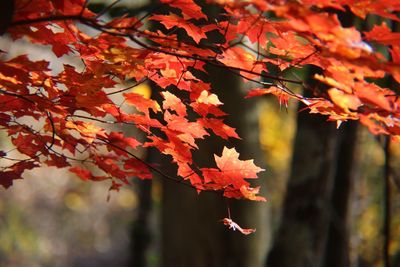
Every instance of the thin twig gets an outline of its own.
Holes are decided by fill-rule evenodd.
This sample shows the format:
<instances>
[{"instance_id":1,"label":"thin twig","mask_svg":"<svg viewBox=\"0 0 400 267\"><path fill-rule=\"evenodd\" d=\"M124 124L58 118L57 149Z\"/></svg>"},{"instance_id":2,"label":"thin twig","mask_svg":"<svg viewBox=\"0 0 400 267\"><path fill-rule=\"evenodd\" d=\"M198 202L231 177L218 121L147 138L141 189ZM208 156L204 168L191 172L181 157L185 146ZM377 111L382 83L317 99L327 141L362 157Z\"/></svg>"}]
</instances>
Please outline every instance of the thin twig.
<instances>
[{"instance_id":1,"label":"thin twig","mask_svg":"<svg viewBox=\"0 0 400 267\"><path fill-rule=\"evenodd\" d=\"M0 89L0 93L2 93L2 94L16 97L31 103L34 104L35 104L35 102L23 95L21 95L14 93L9 92L2 89Z\"/></svg>"},{"instance_id":2,"label":"thin twig","mask_svg":"<svg viewBox=\"0 0 400 267\"><path fill-rule=\"evenodd\" d=\"M104 143L117 149L126 153L134 158L143 164L147 167L152 171L171 181L196 189L200 189L192 185L187 183L183 180L165 173L153 166L134 154L129 151L114 144L107 140L100 137L97 137L96 139L103 142Z\"/></svg>"},{"instance_id":3,"label":"thin twig","mask_svg":"<svg viewBox=\"0 0 400 267\"><path fill-rule=\"evenodd\" d=\"M131 89L135 87L140 85L149 80L149 78L150 78L156 74L153 74L149 77L147 77L143 78L136 83L130 86L113 92L105 94L108 95L106 96L117 94Z\"/></svg>"},{"instance_id":4,"label":"thin twig","mask_svg":"<svg viewBox=\"0 0 400 267\"><path fill-rule=\"evenodd\" d=\"M51 113L47 111L46 114L50 122L52 130L52 138L51 143L48 147L46 144L47 149L51 150L55 142L55 140L56 132L54 123Z\"/></svg>"}]
</instances>

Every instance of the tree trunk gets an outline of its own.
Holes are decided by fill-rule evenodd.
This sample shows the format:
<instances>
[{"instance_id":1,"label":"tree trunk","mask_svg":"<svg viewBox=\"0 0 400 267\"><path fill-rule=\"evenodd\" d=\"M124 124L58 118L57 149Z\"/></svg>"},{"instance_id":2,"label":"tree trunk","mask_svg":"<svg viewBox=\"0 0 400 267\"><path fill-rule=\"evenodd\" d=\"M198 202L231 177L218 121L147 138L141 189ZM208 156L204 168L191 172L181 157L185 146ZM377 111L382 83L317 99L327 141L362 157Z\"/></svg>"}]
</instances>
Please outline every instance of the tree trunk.
<instances>
[{"instance_id":1,"label":"tree trunk","mask_svg":"<svg viewBox=\"0 0 400 267\"><path fill-rule=\"evenodd\" d=\"M152 184L151 180L147 180L143 181L136 181L139 203L138 207L137 216L133 224L131 243L131 251L130 266L140 267L144 267L148 266L147 257L150 245L152 241L152 233L150 225L150 215L152 211L152 207L151 190Z\"/></svg>"},{"instance_id":2,"label":"tree trunk","mask_svg":"<svg viewBox=\"0 0 400 267\"><path fill-rule=\"evenodd\" d=\"M349 122L343 125L339 131L338 155L337 162L337 169L331 203L332 203L332 212L330 225L329 227L328 242L325 255L325 267L349 267L350 265L349 253L350 249L349 242L348 215L349 201L351 197L355 165L355 153L356 149L358 122Z\"/></svg>"},{"instance_id":3,"label":"tree trunk","mask_svg":"<svg viewBox=\"0 0 400 267\"><path fill-rule=\"evenodd\" d=\"M276 234L272 249L268 257L267 266L272 267L317 267L321 265L326 244L330 215L330 203L335 172L335 159L336 133L335 124L326 122L326 117L299 112L297 130L292 161L292 165L285 198L280 226Z\"/></svg>"},{"instance_id":4,"label":"tree trunk","mask_svg":"<svg viewBox=\"0 0 400 267\"><path fill-rule=\"evenodd\" d=\"M246 201L226 201L220 195L212 193L202 193L198 195L193 189L166 181L163 185L162 216L162 266L167 267L190 267L218 267L222 266L231 267L249 266L254 267L262 266L267 248L269 236L266 204ZM237 77L228 71L209 67L209 72L211 76L211 82L215 92L225 104L224 111L231 115L228 125L236 128L239 134L243 139L238 142L232 142L237 148L243 158L255 158L258 165L262 165L262 154L258 142L258 126L257 107L254 102L243 100L243 86ZM213 153L221 154L223 144L222 139L216 138L212 141L208 140L200 145L201 154L195 154L196 162L210 166L214 161ZM232 218L244 227L258 228L256 234L246 236L228 229L219 221L227 215L227 202L230 207Z\"/></svg>"}]
</instances>

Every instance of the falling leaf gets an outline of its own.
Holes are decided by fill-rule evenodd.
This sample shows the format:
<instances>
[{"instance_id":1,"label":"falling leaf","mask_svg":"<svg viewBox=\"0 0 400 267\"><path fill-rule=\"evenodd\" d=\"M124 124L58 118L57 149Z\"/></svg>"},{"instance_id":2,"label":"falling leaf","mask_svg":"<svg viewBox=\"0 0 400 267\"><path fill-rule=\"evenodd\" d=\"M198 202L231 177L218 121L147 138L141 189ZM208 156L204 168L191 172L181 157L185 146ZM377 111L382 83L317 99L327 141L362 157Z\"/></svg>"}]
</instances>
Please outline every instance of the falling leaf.
<instances>
[{"instance_id":1,"label":"falling leaf","mask_svg":"<svg viewBox=\"0 0 400 267\"><path fill-rule=\"evenodd\" d=\"M243 234L246 235L248 235L252 233L256 232L256 229L248 229L240 227L237 223L232 220L228 218L224 218L222 221L223 223L229 227L229 229L232 229L234 231L238 230L239 231Z\"/></svg>"}]
</instances>

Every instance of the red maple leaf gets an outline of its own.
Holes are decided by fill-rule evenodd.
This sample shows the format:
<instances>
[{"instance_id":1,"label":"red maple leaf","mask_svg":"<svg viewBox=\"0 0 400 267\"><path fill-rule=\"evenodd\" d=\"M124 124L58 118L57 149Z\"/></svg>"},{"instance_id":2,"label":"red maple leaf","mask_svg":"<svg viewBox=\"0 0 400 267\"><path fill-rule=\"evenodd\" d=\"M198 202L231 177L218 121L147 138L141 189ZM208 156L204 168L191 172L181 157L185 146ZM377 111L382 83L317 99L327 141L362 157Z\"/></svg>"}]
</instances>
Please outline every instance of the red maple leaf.
<instances>
[{"instance_id":1,"label":"red maple leaf","mask_svg":"<svg viewBox=\"0 0 400 267\"><path fill-rule=\"evenodd\" d=\"M240 154L237 152L235 148L230 148L224 147L223 151L221 156L215 155L215 161L219 169L225 177L223 178L230 180L234 184L241 184L244 178L257 178L257 174L265 169L260 168L254 164L254 160L240 160L239 157Z\"/></svg>"},{"instance_id":2,"label":"red maple leaf","mask_svg":"<svg viewBox=\"0 0 400 267\"><path fill-rule=\"evenodd\" d=\"M223 189L225 197L242 198L247 198L253 200L262 201L266 200L262 197L255 196L258 192L258 188L253 188L249 187L249 183L244 179L252 179L257 178L257 174L265 169L260 168L254 164L253 160L239 160L239 153L233 148L224 147L223 151L221 156L214 155L218 169L214 168L202 168L201 171L202 171L205 183L210 185L215 190L219 190Z\"/></svg>"},{"instance_id":3,"label":"red maple leaf","mask_svg":"<svg viewBox=\"0 0 400 267\"><path fill-rule=\"evenodd\" d=\"M153 20L159 21L161 23L168 29L175 27L183 28L187 33L196 43L199 43L201 39L206 38L207 38L202 28L174 14L170 14L168 15L154 15L150 18Z\"/></svg>"},{"instance_id":4,"label":"red maple leaf","mask_svg":"<svg viewBox=\"0 0 400 267\"><path fill-rule=\"evenodd\" d=\"M172 7L173 7L177 8L181 10L184 17L184 18L188 19L192 18L196 19L200 19L202 18L207 19L207 17L201 10L200 6L199 6L192 0L161 0L162 3L167 4Z\"/></svg>"}]
</instances>

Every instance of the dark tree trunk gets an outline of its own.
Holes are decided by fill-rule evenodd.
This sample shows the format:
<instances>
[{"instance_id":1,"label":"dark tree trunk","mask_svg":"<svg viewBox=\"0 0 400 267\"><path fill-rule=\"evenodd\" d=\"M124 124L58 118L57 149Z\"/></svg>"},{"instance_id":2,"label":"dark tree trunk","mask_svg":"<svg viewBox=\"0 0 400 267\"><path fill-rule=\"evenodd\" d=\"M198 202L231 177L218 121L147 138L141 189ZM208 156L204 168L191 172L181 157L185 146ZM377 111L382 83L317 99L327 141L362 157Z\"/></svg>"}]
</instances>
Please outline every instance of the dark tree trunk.
<instances>
[{"instance_id":1,"label":"dark tree trunk","mask_svg":"<svg viewBox=\"0 0 400 267\"><path fill-rule=\"evenodd\" d=\"M332 203L332 212L330 225L329 227L328 242L325 255L325 267L349 267L350 265L349 253L350 249L349 244L348 214L349 202L351 196L356 159L355 154L356 150L358 122L350 122L341 126L339 133L339 139L338 148L337 169L331 203Z\"/></svg>"},{"instance_id":2,"label":"dark tree trunk","mask_svg":"<svg viewBox=\"0 0 400 267\"><path fill-rule=\"evenodd\" d=\"M136 183L138 195L139 202L136 220L134 222L132 232L132 241L131 239L132 247L132 251L130 263L130 266L135 267L144 267L148 266L147 260L146 260L148 252L152 239L152 233L150 225L150 217L152 210L151 187L153 183L149 180L144 181L137 181Z\"/></svg>"},{"instance_id":3,"label":"dark tree trunk","mask_svg":"<svg viewBox=\"0 0 400 267\"><path fill-rule=\"evenodd\" d=\"M293 154L291 172L287 187L287 191L284 202L281 223L274 240L273 247L268 257L267 266L272 267L316 267L321 266L327 239L330 219L330 202L335 174L336 134L335 124L326 122L326 117L299 112L298 117L298 122Z\"/></svg>"}]
</instances>

